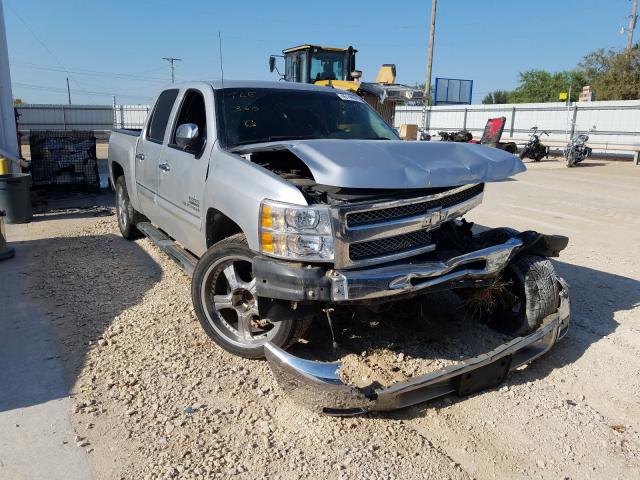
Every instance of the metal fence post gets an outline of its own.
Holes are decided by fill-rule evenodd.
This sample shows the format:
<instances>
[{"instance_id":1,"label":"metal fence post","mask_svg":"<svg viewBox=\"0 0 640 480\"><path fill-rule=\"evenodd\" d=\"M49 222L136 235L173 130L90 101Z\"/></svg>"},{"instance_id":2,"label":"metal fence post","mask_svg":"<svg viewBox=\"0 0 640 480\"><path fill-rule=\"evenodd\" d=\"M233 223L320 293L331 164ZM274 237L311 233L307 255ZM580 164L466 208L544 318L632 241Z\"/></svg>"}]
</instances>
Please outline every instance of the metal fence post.
<instances>
[{"instance_id":1,"label":"metal fence post","mask_svg":"<svg viewBox=\"0 0 640 480\"><path fill-rule=\"evenodd\" d=\"M427 132L428 132L430 127L431 107L429 104L426 108L425 120L425 124L424 131Z\"/></svg>"},{"instance_id":2,"label":"metal fence post","mask_svg":"<svg viewBox=\"0 0 640 480\"><path fill-rule=\"evenodd\" d=\"M62 105L63 123L63 129L66 130L67 130L66 110L66 109L64 105Z\"/></svg>"},{"instance_id":3,"label":"metal fence post","mask_svg":"<svg viewBox=\"0 0 640 480\"><path fill-rule=\"evenodd\" d=\"M510 131L510 137L513 138L514 130L514 118L515 120L516 107L514 106L513 105L511 114Z\"/></svg>"},{"instance_id":4,"label":"metal fence post","mask_svg":"<svg viewBox=\"0 0 640 480\"><path fill-rule=\"evenodd\" d=\"M124 105L120 105L120 128L125 128L125 120Z\"/></svg>"},{"instance_id":5,"label":"metal fence post","mask_svg":"<svg viewBox=\"0 0 640 480\"><path fill-rule=\"evenodd\" d=\"M570 139L573 138L576 128L577 115L578 107L577 102L574 102L573 105L572 120L571 122Z\"/></svg>"},{"instance_id":6,"label":"metal fence post","mask_svg":"<svg viewBox=\"0 0 640 480\"><path fill-rule=\"evenodd\" d=\"M468 109L469 108L465 107L464 110L463 126L463 130L466 130L467 121Z\"/></svg>"},{"instance_id":7,"label":"metal fence post","mask_svg":"<svg viewBox=\"0 0 640 480\"><path fill-rule=\"evenodd\" d=\"M112 116L113 126L114 128L118 128L117 125L117 111L116 98L114 94L112 101Z\"/></svg>"}]
</instances>

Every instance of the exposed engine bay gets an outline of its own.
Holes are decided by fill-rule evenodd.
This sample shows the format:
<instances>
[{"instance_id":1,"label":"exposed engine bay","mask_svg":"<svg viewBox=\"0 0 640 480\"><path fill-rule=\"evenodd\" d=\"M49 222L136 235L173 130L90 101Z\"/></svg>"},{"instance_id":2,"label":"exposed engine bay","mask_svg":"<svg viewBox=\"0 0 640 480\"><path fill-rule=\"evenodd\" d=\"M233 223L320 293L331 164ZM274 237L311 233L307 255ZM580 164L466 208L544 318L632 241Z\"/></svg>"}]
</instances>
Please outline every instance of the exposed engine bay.
<instances>
[{"instance_id":1,"label":"exposed engine bay","mask_svg":"<svg viewBox=\"0 0 640 480\"><path fill-rule=\"evenodd\" d=\"M456 188L454 187L415 188L401 189L382 189L348 188L325 185L316 182L310 169L301 159L288 149L269 149L267 150L260 150L242 154L244 158L282 177L297 187L304 195L310 204L323 204L336 205L349 202L355 202L378 201L383 199L421 197L443 192Z\"/></svg>"}]
</instances>

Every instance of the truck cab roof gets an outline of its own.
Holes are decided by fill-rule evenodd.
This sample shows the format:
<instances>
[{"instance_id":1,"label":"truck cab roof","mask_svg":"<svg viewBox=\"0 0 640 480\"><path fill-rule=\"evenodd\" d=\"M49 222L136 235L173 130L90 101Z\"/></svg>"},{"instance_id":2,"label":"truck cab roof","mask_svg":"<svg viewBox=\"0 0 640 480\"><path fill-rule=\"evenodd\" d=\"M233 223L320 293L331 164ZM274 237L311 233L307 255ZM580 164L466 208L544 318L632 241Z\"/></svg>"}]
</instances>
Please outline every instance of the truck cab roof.
<instances>
[{"instance_id":1,"label":"truck cab roof","mask_svg":"<svg viewBox=\"0 0 640 480\"><path fill-rule=\"evenodd\" d=\"M276 81L240 80L207 80L205 81L188 81L171 84L164 87L163 90L174 88L180 88L201 87L205 85L209 85L215 90L226 88L264 88L275 89L292 90L313 91L326 92L327 87L301 83Z\"/></svg>"}]
</instances>

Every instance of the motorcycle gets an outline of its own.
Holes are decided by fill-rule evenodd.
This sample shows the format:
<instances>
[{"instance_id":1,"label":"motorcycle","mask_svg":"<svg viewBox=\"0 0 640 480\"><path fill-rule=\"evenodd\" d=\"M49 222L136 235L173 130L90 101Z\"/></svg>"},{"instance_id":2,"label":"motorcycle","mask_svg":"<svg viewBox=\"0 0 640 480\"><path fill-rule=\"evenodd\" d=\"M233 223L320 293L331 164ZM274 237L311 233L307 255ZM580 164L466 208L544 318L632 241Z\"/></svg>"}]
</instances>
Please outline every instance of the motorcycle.
<instances>
[{"instance_id":1,"label":"motorcycle","mask_svg":"<svg viewBox=\"0 0 640 480\"><path fill-rule=\"evenodd\" d=\"M441 137L441 141L462 142L468 142L472 140L473 136L469 131L465 130L454 132L449 132L441 131L437 133Z\"/></svg>"},{"instance_id":2,"label":"motorcycle","mask_svg":"<svg viewBox=\"0 0 640 480\"><path fill-rule=\"evenodd\" d=\"M520 159L530 158L535 162L539 162L544 157L548 157L549 151L549 147L544 145L540 142L540 136L544 134L548 136L550 134L546 131L542 131L538 134L538 127L535 126L531 128L529 142L525 145L519 155Z\"/></svg>"},{"instance_id":3,"label":"motorcycle","mask_svg":"<svg viewBox=\"0 0 640 480\"><path fill-rule=\"evenodd\" d=\"M573 137L567 146L564 151L564 156L566 160L566 167L573 167L585 159L591 157L593 149L585 145L589 138L587 134L578 134L573 136Z\"/></svg>"}]
</instances>

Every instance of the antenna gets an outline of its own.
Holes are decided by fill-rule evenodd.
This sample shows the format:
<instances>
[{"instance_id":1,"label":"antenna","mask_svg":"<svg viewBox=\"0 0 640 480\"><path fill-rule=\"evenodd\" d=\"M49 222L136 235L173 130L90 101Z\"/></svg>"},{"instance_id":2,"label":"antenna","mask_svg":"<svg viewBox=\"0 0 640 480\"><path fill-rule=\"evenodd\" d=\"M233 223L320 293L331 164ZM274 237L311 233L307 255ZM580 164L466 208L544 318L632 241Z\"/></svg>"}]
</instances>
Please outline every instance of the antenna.
<instances>
[{"instance_id":1,"label":"antenna","mask_svg":"<svg viewBox=\"0 0 640 480\"><path fill-rule=\"evenodd\" d=\"M224 88L224 74L223 65L222 48L222 44L221 33L222 32L218 31L219 41L219 48L220 66L221 74L222 88Z\"/></svg>"}]
</instances>

